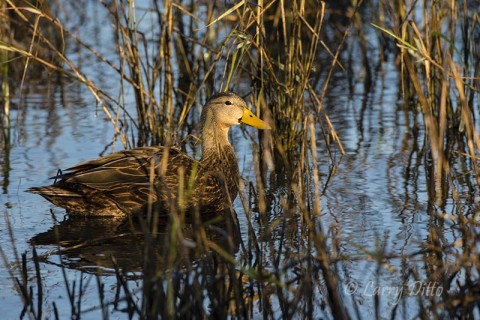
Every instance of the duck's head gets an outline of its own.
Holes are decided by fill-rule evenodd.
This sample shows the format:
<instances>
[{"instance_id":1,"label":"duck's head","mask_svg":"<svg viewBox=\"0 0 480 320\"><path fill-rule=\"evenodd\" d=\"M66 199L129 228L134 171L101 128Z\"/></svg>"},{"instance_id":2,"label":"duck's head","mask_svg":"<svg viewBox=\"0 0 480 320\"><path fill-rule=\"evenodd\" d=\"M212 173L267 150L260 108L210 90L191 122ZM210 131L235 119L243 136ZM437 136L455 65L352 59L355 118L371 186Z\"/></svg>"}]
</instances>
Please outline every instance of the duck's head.
<instances>
[{"instance_id":1,"label":"duck's head","mask_svg":"<svg viewBox=\"0 0 480 320\"><path fill-rule=\"evenodd\" d=\"M248 109L245 100L234 93L228 92L218 93L210 98L205 105L201 116L204 129L214 126L219 127L219 129L227 129L231 126L243 123L259 129L271 129L271 127L265 122L257 117Z\"/></svg>"}]
</instances>

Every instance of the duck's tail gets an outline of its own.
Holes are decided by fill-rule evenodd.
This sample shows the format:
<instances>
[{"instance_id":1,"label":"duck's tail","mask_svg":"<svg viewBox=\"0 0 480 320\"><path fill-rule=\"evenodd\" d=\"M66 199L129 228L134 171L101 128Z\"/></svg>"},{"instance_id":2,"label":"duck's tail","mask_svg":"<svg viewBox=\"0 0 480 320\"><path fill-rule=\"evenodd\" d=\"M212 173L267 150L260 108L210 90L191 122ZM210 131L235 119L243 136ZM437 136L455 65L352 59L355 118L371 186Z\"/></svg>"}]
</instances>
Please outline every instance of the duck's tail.
<instances>
[{"instance_id":1,"label":"duck's tail","mask_svg":"<svg viewBox=\"0 0 480 320\"><path fill-rule=\"evenodd\" d=\"M44 197L48 200L54 202L50 199L56 197L63 198L67 198L71 197L76 198L82 197L82 195L77 192L58 187L54 185L50 186L34 187L32 187L26 190L26 192L37 194L38 194Z\"/></svg>"},{"instance_id":2,"label":"duck's tail","mask_svg":"<svg viewBox=\"0 0 480 320\"><path fill-rule=\"evenodd\" d=\"M78 211L81 206L84 202L84 196L75 191L62 188L54 185L51 186L33 187L26 190L28 192L40 195L44 198L52 203L57 206L65 209L70 212Z\"/></svg>"},{"instance_id":3,"label":"duck's tail","mask_svg":"<svg viewBox=\"0 0 480 320\"><path fill-rule=\"evenodd\" d=\"M56 185L37 187L33 187L26 190L28 192L40 195L55 205L62 208L66 209L68 213L85 215L108 216L123 216L125 213L118 205L116 201L104 195L99 196L96 190L89 188L82 188L77 185L73 184L66 185L61 183L54 184Z\"/></svg>"}]
</instances>

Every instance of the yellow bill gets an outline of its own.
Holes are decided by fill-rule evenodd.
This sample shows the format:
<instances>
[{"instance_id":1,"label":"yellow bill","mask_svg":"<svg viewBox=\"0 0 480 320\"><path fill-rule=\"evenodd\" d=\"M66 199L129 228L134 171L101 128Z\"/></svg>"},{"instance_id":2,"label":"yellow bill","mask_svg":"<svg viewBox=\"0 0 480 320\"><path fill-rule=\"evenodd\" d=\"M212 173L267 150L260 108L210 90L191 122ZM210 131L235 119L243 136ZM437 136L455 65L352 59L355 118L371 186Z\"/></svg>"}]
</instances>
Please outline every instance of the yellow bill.
<instances>
[{"instance_id":1,"label":"yellow bill","mask_svg":"<svg viewBox=\"0 0 480 320\"><path fill-rule=\"evenodd\" d=\"M271 129L271 126L256 116L249 110L246 108L244 108L242 117L239 120L240 122L251 126L260 129Z\"/></svg>"}]
</instances>

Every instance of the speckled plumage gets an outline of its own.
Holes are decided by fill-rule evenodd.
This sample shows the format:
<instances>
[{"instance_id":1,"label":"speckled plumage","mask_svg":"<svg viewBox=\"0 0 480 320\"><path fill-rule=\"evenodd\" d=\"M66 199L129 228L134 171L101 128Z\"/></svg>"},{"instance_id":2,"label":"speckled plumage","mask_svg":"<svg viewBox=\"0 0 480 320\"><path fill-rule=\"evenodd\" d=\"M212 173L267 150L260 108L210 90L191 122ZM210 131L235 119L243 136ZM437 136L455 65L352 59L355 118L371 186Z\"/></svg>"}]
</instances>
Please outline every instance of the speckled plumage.
<instances>
[{"instance_id":1,"label":"speckled plumage","mask_svg":"<svg viewBox=\"0 0 480 320\"><path fill-rule=\"evenodd\" d=\"M178 149L159 146L144 147L117 152L94 160L83 162L72 167L56 177L57 182L50 186L30 188L26 191L39 194L54 204L65 209L72 214L115 216L130 214L143 214L153 210L163 215L178 209L184 210L188 213L198 209L201 214L212 214L228 209L238 193L238 164L233 148L228 141L228 130L230 126L243 122L258 128L268 129L268 125L256 117L247 109L244 100L232 93L221 93L211 97L202 111L202 131L203 139L201 160L196 160Z\"/></svg>"}]
</instances>

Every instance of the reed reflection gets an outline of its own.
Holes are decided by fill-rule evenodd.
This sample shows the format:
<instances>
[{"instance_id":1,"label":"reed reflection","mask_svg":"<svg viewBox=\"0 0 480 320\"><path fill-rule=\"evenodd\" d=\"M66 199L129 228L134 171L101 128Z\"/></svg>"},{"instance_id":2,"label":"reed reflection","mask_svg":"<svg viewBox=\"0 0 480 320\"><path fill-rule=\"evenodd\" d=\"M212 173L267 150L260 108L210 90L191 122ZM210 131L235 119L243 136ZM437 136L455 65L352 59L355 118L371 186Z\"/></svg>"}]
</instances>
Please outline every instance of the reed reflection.
<instances>
[{"instance_id":1,"label":"reed reflection","mask_svg":"<svg viewBox=\"0 0 480 320\"><path fill-rule=\"evenodd\" d=\"M100 274L107 273L114 273L116 269L126 272L136 272L153 266L159 270L172 263L172 257L176 263L185 263L190 264L198 259L216 251L221 251L233 257L238 251L240 244L240 232L236 216L227 216L207 222L186 223L178 228L167 221L163 221L158 224L154 233L144 219L138 217L121 219L82 217L66 215L63 221L57 221L48 231L40 233L30 239L30 243L35 246L53 250L39 257L41 262L52 264L57 264L59 254L62 258L61 266Z\"/></svg>"}]
</instances>

